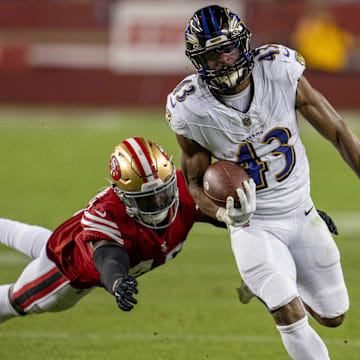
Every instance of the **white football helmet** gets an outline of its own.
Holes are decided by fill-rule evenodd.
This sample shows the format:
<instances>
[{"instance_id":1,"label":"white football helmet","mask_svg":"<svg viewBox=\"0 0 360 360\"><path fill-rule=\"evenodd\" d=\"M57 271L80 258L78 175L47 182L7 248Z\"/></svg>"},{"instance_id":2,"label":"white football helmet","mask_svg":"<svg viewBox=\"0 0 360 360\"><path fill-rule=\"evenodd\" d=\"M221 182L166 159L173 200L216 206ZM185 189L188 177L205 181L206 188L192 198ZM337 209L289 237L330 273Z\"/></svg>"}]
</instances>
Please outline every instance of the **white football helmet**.
<instances>
[{"instance_id":1,"label":"white football helmet","mask_svg":"<svg viewBox=\"0 0 360 360\"><path fill-rule=\"evenodd\" d=\"M177 213L179 202L179 198L177 185L176 170L174 165L165 152L160 146L148 140L135 137L125 140L115 147L115 149L111 156L109 168L114 190L126 207L127 214L143 225L153 229L162 229L168 227L175 219Z\"/></svg>"}]
</instances>

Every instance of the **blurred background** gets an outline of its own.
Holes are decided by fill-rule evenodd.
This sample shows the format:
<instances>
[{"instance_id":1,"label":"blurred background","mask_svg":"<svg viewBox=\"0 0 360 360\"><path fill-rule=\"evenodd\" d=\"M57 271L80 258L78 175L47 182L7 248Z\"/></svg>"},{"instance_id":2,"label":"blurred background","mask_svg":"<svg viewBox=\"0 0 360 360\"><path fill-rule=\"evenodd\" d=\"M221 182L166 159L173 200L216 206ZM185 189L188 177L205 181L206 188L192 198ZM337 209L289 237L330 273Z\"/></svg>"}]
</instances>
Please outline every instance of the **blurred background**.
<instances>
[{"instance_id":1,"label":"blurred background","mask_svg":"<svg viewBox=\"0 0 360 360\"><path fill-rule=\"evenodd\" d=\"M123 0L0 0L0 104L108 105L117 106L164 106L167 94L184 75L194 71L184 54L184 29L187 21L197 9L209 3L201 0L187 1L155 0L151 1ZM359 104L360 80L360 24L358 20L360 13L360 1L350 0L234 0L230 1L218 1L219 5L227 6L238 12L253 34L252 47L268 43L281 43L297 49L306 57L308 67L307 77L338 108L357 108Z\"/></svg>"},{"instance_id":2,"label":"blurred background","mask_svg":"<svg viewBox=\"0 0 360 360\"><path fill-rule=\"evenodd\" d=\"M193 73L193 67L184 54L184 31L187 21L197 9L214 2L195 0L110 1L104 0L0 0L0 216L53 229L88 203L98 190L107 185L109 157L115 145L127 137L142 136L161 144L179 168L179 149L173 132L164 119L166 96L186 74ZM118 311L111 295L98 288L74 308L63 313L19 318L0 325L0 360L96 360L100 359L145 360L239 360L288 359L272 319L258 300L241 307L235 291L240 279L233 257L227 231L196 223L181 254L164 266L140 278L139 303L131 315ZM306 75L337 109L356 134L360 137L360 70L359 65L360 1L230 0L216 2L237 11L253 34L252 47L268 43L283 43L302 52L307 61ZM351 307L344 325L335 330L311 324L325 340L334 360L360 360L360 267L360 203L359 180L332 146L299 117L300 132L310 161L313 200L318 208L327 211L337 223L339 234L335 239L342 255L342 263L351 301ZM23 255L0 244L0 284L14 282L30 260Z\"/></svg>"}]
</instances>

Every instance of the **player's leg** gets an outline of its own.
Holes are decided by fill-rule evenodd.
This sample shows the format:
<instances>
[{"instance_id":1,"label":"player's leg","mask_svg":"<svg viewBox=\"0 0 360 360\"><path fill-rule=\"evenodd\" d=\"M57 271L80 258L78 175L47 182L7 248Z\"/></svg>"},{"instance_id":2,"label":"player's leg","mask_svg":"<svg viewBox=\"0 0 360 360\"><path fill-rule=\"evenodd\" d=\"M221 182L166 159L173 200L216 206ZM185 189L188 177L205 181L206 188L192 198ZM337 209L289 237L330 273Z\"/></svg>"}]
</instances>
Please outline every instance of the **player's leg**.
<instances>
[{"instance_id":1,"label":"player's leg","mask_svg":"<svg viewBox=\"0 0 360 360\"><path fill-rule=\"evenodd\" d=\"M281 224L274 236L272 232L276 226L271 222L266 230L261 228L266 220L254 218L250 227L241 229L232 230L232 247L241 276L254 294L264 303L273 316L285 347L292 359L299 360L328 360L329 358L325 344L309 324L297 292L296 279L296 269L291 255L285 243L279 239L286 238L294 232L291 225L287 228Z\"/></svg>"},{"instance_id":2,"label":"player's leg","mask_svg":"<svg viewBox=\"0 0 360 360\"><path fill-rule=\"evenodd\" d=\"M1 285L0 288L0 323L15 317L20 316L20 315L15 309L10 302L9 293L12 284L7 284L5 285Z\"/></svg>"},{"instance_id":3,"label":"player's leg","mask_svg":"<svg viewBox=\"0 0 360 360\"><path fill-rule=\"evenodd\" d=\"M308 313L313 318L317 321L322 324L325 322L327 326L331 327L335 327L341 324L344 320L345 314L336 318L332 319L326 319L322 318L315 312L305 303L303 303ZM235 288L238 295L239 301L244 304L248 304L255 296L246 284L244 280L241 280L240 288ZM324 211L317 209L316 210L318 214L325 223L329 231L333 234L338 235L338 231L336 225L331 217Z\"/></svg>"},{"instance_id":4,"label":"player's leg","mask_svg":"<svg viewBox=\"0 0 360 360\"><path fill-rule=\"evenodd\" d=\"M343 323L345 319L346 312L340 315L331 317L323 317L321 316L316 312L308 305L303 301L302 301L305 308L307 312L310 316L320 324L329 327L337 327L343 324Z\"/></svg>"},{"instance_id":5,"label":"player's leg","mask_svg":"<svg viewBox=\"0 0 360 360\"><path fill-rule=\"evenodd\" d=\"M296 281L296 269L290 253L285 243L281 241L279 237L272 234L268 229L264 229L258 226L258 221L252 220L251 226L243 228L231 228L231 236L232 248L237 265L242 278L252 292L271 310L277 309L287 304L298 296Z\"/></svg>"},{"instance_id":6,"label":"player's leg","mask_svg":"<svg viewBox=\"0 0 360 360\"><path fill-rule=\"evenodd\" d=\"M54 263L47 258L46 253L46 248L44 247L39 257L31 262L24 270L15 284L0 286L0 323L14 317L23 315L62 311L74 306L82 297L89 293L90 289L76 289L70 285L70 281L64 276L60 272Z\"/></svg>"},{"instance_id":7,"label":"player's leg","mask_svg":"<svg viewBox=\"0 0 360 360\"><path fill-rule=\"evenodd\" d=\"M330 327L335 327L342 324L349 306L349 299L340 262L340 256L339 251L326 225L317 214L316 210L312 210L306 217L304 213L299 214L302 230L298 238L290 247L292 253L298 270L298 283L299 291L305 307L310 315L322 325Z\"/></svg>"},{"instance_id":8,"label":"player's leg","mask_svg":"<svg viewBox=\"0 0 360 360\"><path fill-rule=\"evenodd\" d=\"M326 345L320 337L310 325L306 315L302 317L298 320L287 325L278 325L279 318L277 317L280 313L273 313L274 318L277 322L276 326L280 333L284 346L293 360L328 360L330 359ZM298 297L291 303L287 304L287 306L299 308L301 307L301 303ZM278 311L280 312L284 311L284 307Z\"/></svg>"},{"instance_id":9,"label":"player's leg","mask_svg":"<svg viewBox=\"0 0 360 360\"><path fill-rule=\"evenodd\" d=\"M30 225L15 221L7 219L0 218L0 243L12 248L25 254L33 258L33 259L38 257L42 248L46 243L51 234L51 231L42 227Z\"/></svg>"}]
</instances>

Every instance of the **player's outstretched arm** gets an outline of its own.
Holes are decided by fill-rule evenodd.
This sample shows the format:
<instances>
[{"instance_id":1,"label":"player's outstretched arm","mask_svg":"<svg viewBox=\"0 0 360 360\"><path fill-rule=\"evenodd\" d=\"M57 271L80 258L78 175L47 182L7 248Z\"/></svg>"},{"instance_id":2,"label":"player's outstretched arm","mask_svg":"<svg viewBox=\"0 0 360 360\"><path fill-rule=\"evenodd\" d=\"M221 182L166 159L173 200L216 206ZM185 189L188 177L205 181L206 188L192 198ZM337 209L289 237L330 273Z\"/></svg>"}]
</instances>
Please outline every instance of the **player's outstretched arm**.
<instances>
[{"instance_id":1,"label":"player's outstretched arm","mask_svg":"<svg viewBox=\"0 0 360 360\"><path fill-rule=\"evenodd\" d=\"M336 111L329 103L323 95L312 87L306 78L302 76L299 81L297 90L296 103L296 107L304 117L322 136L333 143L343 158L360 179L360 142L358 138L351 130Z\"/></svg>"},{"instance_id":2,"label":"player's outstretched arm","mask_svg":"<svg viewBox=\"0 0 360 360\"><path fill-rule=\"evenodd\" d=\"M135 278L127 275L130 267L129 260L126 250L115 242L106 240L100 240L95 243L94 248L93 261L101 276L101 282L108 291L115 296L119 308L124 311L130 311L137 302L133 295L138 293L137 286L138 284Z\"/></svg>"}]
</instances>

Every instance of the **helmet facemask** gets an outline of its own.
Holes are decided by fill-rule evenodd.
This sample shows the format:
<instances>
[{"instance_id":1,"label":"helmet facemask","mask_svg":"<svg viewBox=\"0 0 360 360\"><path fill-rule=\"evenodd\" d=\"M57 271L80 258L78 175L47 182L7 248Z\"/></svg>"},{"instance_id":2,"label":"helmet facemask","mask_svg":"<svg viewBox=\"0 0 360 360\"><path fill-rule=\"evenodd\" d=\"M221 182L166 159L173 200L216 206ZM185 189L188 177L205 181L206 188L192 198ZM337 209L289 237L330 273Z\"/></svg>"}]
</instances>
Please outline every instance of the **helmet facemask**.
<instances>
[{"instance_id":1,"label":"helmet facemask","mask_svg":"<svg viewBox=\"0 0 360 360\"><path fill-rule=\"evenodd\" d=\"M175 219L177 213L179 202L179 198L176 178L175 167L171 178L164 183L159 179L152 182L143 184L141 192L127 192L122 190L115 186L114 189L117 194L126 207L127 214L132 217L138 222L147 227L154 229L163 229L169 226Z\"/></svg>"}]
</instances>

